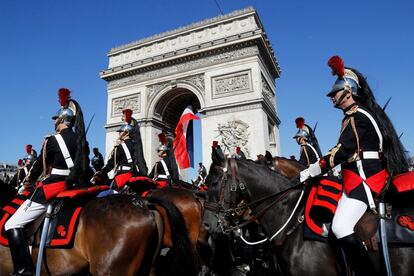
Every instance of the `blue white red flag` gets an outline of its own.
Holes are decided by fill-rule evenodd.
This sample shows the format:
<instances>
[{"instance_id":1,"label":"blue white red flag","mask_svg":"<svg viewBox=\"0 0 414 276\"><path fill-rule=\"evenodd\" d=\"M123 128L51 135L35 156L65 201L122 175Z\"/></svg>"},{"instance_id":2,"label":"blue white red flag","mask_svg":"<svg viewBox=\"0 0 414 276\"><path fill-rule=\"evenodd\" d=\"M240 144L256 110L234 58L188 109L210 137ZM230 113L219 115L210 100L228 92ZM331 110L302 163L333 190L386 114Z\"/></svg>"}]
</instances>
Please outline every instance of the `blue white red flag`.
<instances>
[{"instance_id":1,"label":"blue white red flag","mask_svg":"<svg viewBox=\"0 0 414 276\"><path fill-rule=\"evenodd\" d=\"M175 129L175 134L176 136L173 143L174 148L174 152L177 163L180 169L190 168L190 158L187 145L187 133L189 122L192 120L198 120L199 118L193 112L191 106L187 106L182 114L178 123ZM192 146L189 147L192 149Z\"/></svg>"}]
</instances>

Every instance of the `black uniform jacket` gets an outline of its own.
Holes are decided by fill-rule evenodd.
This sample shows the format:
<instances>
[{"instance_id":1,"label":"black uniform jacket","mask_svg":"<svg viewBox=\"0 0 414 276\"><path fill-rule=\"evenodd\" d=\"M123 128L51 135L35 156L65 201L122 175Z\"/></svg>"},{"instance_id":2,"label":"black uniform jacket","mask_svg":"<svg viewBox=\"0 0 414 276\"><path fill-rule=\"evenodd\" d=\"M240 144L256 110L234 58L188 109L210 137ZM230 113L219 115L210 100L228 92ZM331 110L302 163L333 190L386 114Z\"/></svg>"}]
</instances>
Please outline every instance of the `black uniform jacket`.
<instances>
[{"instance_id":1,"label":"black uniform jacket","mask_svg":"<svg viewBox=\"0 0 414 276\"><path fill-rule=\"evenodd\" d=\"M359 110L362 110L370 114L368 110L355 104L344 111L345 116L342 122L342 126L340 136L337 145L330 150L323 158L324 162L321 162L322 172L325 172L339 164L341 164L342 171L344 178L345 189L347 186L347 180L344 174L344 170L349 170L357 175L361 175L358 170L356 161L360 159L362 163L363 171L367 179L374 175L383 171L384 170L384 166L380 158L376 158L364 159L363 152L379 152L379 138L373 124L368 117ZM370 187L372 190L372 185L367 183ZM380 182L375 184L377 184L381 186ZM377 154L381 157L381 153Z\"/></svg>"},{"instance_id":2,"label":"black uniform jacket","mask_svg":"<svg viewBox=\"0 0 414 276\"><path fill-rule=\"evenodd\" d=\"M319 155L318 157L317 152L315 152L307 142L305 145L301 145L300 156L299 162L305 166L308 167L309 165L318 161Z\"/></svg>"},{"instance_id":3,"label":"black uniform jacket","mask_svg":"<svg viewBox=\"0 0 414 276\"><path fill-rule=\"evenodd\" d=\"M156 162L152 170L149 175L149 178L154 179L163 180L167 180L166 173L164 168L160 160ZM170 160L167 155L166 157L163 158L163 159L169 171L169 173L171 173L171 169Z\"/></svg>"},{"instance_id":4,"label":"black uniform jacket","mask_svg":"<svg viewBox=\"0 0 414 276\"><path fill-rule=\"evenodd\" d=\"M127 147L130 153L132 159L133 160L129 163L126 155L123 148L122 144L119 144L115 146L113 152L112 150L111 156L106 165L102 170L103 173L107 173L112 170L116 165L116 169L117 173L123 172L127 172L132 171L133 167L134 149L134 141L131 139L127 139L123 141ZM126 168L129 167L129 169Z\"/></svg>"},{"instance_id":5,"label":"black uniform jacket","mask_svg":"<svg viewBox=\"0 0 414 276\"><path fill-rule=\"evenodd\" d=\"M44 150L44 143L41 152L38 158L34 164L32 169L28 177L29 181L36 181L43 172L45 170L48 176L42 181L43 185L50 185L59 182L65 181L67 177L66 175L62 175L56 174L51 173L53 168L63 170L68 170L68 167L65 161L62 153L58 143L55 136L53 135L45 138L46 150ZM75 162L75 158L77 150L77 136L71 128L64 128L60 133L65 143L73 162ZM45 192L43 188L39 188L33 198L34 201L38 202L42 202L45 198ZM46 198L49 198L48 192L46 190ZM45 159L45 163L46 169L44 166L43 160Z\"/></svg>"}]
</instances>

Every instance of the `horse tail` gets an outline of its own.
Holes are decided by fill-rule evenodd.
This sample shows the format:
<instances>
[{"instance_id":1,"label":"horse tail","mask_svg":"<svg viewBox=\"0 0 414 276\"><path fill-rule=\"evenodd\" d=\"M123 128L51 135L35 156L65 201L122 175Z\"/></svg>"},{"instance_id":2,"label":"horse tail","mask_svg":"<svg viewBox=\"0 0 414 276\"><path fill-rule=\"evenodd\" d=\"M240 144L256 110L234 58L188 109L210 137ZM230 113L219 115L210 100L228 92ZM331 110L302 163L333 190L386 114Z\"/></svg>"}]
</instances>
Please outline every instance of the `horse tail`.
<instances>
[{"instance_id":1,"label":"horse tail","mask_svg":"<svg viewBox=\"0 0 414 276\"><path fill-rule=\"evenodd\" d=\"M171 238L173 242L169 252L167 255L167 265L169 269L165 267L161 270L163 271L162 275L165 275L168 270L168 275L187 276L198 274L198 264L195 251L189 237L188 231L186 227L184 219L181 213L175 205L168 200L161 198L156 198L152 197L147 199L151 203L160 205L165 209L170 223L171 234Z\"/></svg>"}]
</instances>

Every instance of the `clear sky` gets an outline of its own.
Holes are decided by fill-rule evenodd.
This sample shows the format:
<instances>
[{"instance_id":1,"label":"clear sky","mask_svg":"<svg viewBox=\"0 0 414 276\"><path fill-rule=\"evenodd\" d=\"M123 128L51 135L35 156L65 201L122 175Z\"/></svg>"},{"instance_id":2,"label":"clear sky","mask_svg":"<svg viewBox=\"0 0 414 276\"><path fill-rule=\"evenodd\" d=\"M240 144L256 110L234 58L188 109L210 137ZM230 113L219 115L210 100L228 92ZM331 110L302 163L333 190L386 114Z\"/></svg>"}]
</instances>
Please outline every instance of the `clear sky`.
<instances>
[{"instance_id":1,"label":"clear sky","mask_svg":"<svg viewBox=\"0 0 414 276\"><path fill-rule=\"evenodd\" d=\"M35 1L7 0L0 3L0 90L1 96L0 121L1 125L0 146L0 161L14 163L25 154L25 145L31 142L37 150L41 145L44 135L53 132L53 123L50 117L58 110L57 91L59 87L69 87L73 92L73 97L80 102L85 114L86 124L94 113L95 117L88 134L90 145L103 149L105 141L106 95L106 83L99 78L99 71L107 68L108 62L107 54L111 48L139 39L218 15L219 11L214 0L184 0L142 1L134 0L112 1L105 0L63 1L47 0ZM336 143L342 114L339 110L334 109L325 95L334 82L326 63L330 55L339 54L344 58L346 65L355 67L365 74L379 102L384 103L392 96L387 111L399 134L403 132L402 140L407 149L414 152L413 102L414 58L414 1L384 1L376 0L354 1L315 1L301 0L289 1L263 0L259 1L237 0L217 0L224 13L251 6L257 9L274 49L282 71L281 77L276 81L277 107L281 121L280 125L282 156L298 155L298 147L292 138L295 132L294 118L302 115L311 126L318 122L317 135L324 153Z\"/></svg>"}]
</instances>

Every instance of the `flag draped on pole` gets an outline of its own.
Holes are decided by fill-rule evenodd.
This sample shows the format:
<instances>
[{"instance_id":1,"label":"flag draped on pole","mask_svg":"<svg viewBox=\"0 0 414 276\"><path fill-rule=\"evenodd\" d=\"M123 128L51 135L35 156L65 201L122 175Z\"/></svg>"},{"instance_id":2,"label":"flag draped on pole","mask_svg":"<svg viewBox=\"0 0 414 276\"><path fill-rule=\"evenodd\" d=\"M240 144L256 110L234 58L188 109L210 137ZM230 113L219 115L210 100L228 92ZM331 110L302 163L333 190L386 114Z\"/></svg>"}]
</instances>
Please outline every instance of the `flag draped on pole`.
<instances>
[{"instance_id":1,"label":"flag draped on pole","mask_svg":"<svg viewBox=\"0 0 414 276\"><path fill-rule=\"evenodd\" d=\"M190 167L190 158L189 153L187 147L187 131L190 120L196 120L200 119L193 113L191 106L187 106L182 114L178 123L175 129L175 134L176 136L173 143L175 157L177 161L178 165L180 169L184 169ZM189 148L192 149L192 145L190 145ZM193 139L188 139L191 140Z\"/></svg>"}]
</instances>

